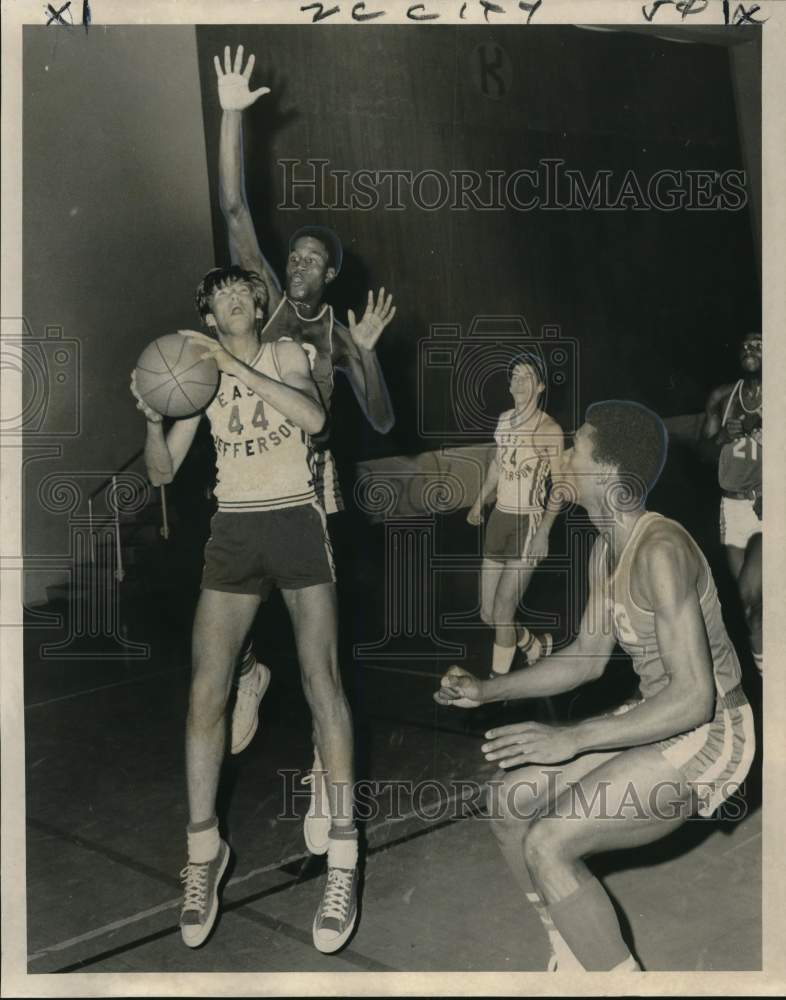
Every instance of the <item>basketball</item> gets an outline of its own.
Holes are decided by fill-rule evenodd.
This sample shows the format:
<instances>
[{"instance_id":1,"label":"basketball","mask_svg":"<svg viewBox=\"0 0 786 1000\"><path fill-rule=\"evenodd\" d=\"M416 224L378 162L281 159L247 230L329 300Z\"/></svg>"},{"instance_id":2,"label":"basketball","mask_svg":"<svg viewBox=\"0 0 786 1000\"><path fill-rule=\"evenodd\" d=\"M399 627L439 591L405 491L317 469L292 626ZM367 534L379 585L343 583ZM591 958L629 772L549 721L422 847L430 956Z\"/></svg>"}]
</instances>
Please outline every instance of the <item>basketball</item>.
<instances>
[{"instance_id":1,"label":"basketball","mask_svg":"<svg viewBox=\"0 0 786 1000\"><path fill-rule=\"evenodd\" d=\"M170 334L158 338L146 347L136 363L136 388L138 393L151 408L166 416L178 418L192 415L203 409L210 403L217 389L220 376L218 368L212 359L201 359L206 349L205 344L178 334Z\"/></svg>"}]
</instances>

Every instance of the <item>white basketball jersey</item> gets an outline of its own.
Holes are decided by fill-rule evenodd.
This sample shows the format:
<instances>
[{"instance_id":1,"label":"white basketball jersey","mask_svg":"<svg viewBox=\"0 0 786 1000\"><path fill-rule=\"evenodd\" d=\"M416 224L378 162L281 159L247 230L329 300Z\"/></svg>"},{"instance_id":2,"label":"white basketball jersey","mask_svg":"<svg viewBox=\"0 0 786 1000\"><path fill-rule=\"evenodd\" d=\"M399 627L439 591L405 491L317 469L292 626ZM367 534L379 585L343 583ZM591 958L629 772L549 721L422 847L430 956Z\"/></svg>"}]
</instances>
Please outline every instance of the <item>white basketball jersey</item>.
<instances>
[{"instance_id":1,"label":"white basketball jersey","mask_svg":"<svg viewBox=\"0 0 786 1000\"><path fill-rule=\"evenodd\" d=\"M501 511L517 514L542 512L545 501L547 480L550 470L550 461L546 448L537 446L535 442L536 428L522 426L517 420L514 409L503 413L499 418L495 434L497 449L496 455L499 471L496 506Z\"/></svg>"},{"instance_id":2,"label":"white basketball jersey","mask_svg":"<svg viewBox=\"0 0 786 1000\"><path fill-rule=\"evenodd\" d=\"M309 435L236 378L222 372L217 394L206 410L216 451L217 481L215 492L219 510L229 512L266 511L313 503L316 498L314 483L314 453ZM282 381L276 358L277 342L263 343L250 367L271 378Z\"/></svg>"}]
</instances>

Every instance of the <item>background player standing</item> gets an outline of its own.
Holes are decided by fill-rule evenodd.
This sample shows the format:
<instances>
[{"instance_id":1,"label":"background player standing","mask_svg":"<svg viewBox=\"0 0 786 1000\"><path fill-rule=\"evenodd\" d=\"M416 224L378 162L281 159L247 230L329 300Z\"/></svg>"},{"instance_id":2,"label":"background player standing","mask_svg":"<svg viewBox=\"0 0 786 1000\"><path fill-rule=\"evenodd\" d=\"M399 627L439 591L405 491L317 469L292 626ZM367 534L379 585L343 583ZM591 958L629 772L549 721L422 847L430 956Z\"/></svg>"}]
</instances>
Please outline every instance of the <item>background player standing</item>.
<instances>
[{"instance_id":1,"label":"background player standing","mask_svg":"<svg viewBox=\"0 0 786 1000\"><path fill-rule=\"evenodd\" d=\"M182 874L185 888L180 921L182 938L192 948L205 942L217 915L219 885L229 859L229 847L220 837L216 809L218 782L226 741L225 715L236 659L260 604L272 586L279 586L293 625L304 692L312 713L315 743L329 770L330 816L327 887L313 926L313 940L319 951L336 951L351 933L356 917L357 832L352 818L353 744L351 719L338 668L335 579L325 517L315 491L312 437L324 427L325 415L304 348L290 340L260 343L257 329L266 301L265 287L256 274L235 267L208 272L197 290L197 308L216 340L196 333L222 372L217 394L206 409L216 450L218 510L212 520L193 632L193 666L186 733L186 765L189 808L188 863ZM194 439L201 415L175 422L165 437L160 416L137 397L148 424L144 458L154 486L171 482Z\"/></svg>"},{"instance_id":2,"label":"background player standing","mask_svg":"<svg viewBox=\"0 0 786 1000\"><path fill-rule=\"evenodd\" d=\"M540 406L545 386L545 376L542 364L533 354L522 354L509 365L510 391L516 406L500 415L495 433L496 446L477 500L470 510L467 519L473 525L481 524L485 504L496 494L496 503L486 527L481 575L481 618L495 629L492 663L493 674L505 674L510 670L517 646L516 610L538 564L548 553L548 536L557 514L557 510L544 510L552 467L557 468L563 449L563 434L559 425ZM531 664L551 651L551 636L534 637L525 627L518 644Z\"/></svg>"},{"instance_id":3,"label":"background player standing","mask_svg":"<svg viewBox=\"0 0 786 1000\"><path fill-rule=\"evenodd\" d=\"M726 632L711 571L697 544L679 524L645 509L645 497L660 475L666 456L667 435L659 416L633 402L611 401L591 405L560 472L600 533L589 558L589 597L577 638L569 647L536 665L496 679L480 680L456 666L444 676L434 699L445 705L549 696L572 690L601 676L617 641L630 656L639 680L639 697L610 714L569 725L516 724L489 731L481 751L508 772L492 786L490 808L500 846L514 876L543 921L560 967L604 971L639 968L622 936L614 907L583 859L599 852L639 847L667 836L695 814L709 816L745 779L754 751L753 717L740 684L740 661Z\"/></svg>"},{"instance_id":4,"label":"background player standing","mask_svg":"<svg viewBox=\"0 0 786 1000\"><path fill-rule=\"evenodd\" d=\"M720 521L721 542L725 546L729 567L737 584L750 636L751 653L759 671L763 670L762 625L762 382L762 338L760 333L748 333L742 341L739 358L743 376L735 384L721 386L713 391L708 399L704 435L722 446L719 460L718 477L722 493Z\"/></svg>"}]
</instances>

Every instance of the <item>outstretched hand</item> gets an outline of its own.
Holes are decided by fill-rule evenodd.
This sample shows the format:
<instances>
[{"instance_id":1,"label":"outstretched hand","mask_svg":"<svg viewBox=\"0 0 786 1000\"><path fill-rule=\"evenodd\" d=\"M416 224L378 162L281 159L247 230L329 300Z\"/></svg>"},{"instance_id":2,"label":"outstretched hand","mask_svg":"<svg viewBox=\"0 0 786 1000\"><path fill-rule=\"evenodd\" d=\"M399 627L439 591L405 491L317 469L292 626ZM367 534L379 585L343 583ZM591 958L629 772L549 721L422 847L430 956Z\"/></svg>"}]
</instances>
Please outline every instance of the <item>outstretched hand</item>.
<instances>
[{"instance_id":1,"label":"outstretched hand","mask_svg":"<svg viewBox=\"0 0 786 1000\"><path fill-rule=\"evenodd\" d=\"M350 334L354 343L365 350L373 350L383 330L394 318L396 311L396 307L392 307L392 293L385 298L385 290L383 286L379 291L376 303L374 301L373 291L369 291L366 309L360 322L356 321L354 310L348 310L348 322Z\"/></svg>"},{"instance_id":2,"label":"outstretched hand","mask_svg":"<svg viewBox=\"0 0 786 1000\"><path fill-rule=\"evenodd\" d=\"M255 103L258 98L271 92L268 87L261 87L253 91L250 89L249 82L255 61L255 56L251 53L244 69L242 68L244 48L239 45L232 63L230 46L225 46L223 69L218 55L213 57L218 81L218 92L221 108L225 111L241 111Z\"/></svg>"}]
</instances>

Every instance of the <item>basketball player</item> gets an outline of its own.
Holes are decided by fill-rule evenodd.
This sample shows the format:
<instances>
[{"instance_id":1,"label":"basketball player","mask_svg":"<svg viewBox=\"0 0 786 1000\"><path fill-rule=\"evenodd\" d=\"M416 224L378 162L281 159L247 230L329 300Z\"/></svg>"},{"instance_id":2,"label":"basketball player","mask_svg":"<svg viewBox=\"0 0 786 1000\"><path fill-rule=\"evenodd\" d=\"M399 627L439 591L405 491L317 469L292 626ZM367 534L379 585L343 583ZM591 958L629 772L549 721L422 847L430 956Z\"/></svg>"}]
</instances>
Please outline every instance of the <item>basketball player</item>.
<instances>
[{"instance_id":1,"label":"basketball player","mask_svg":"<svg viewBox=\"0 0 786 1000\"><path fill-rule=\"evenodd\" d=\"M719 387L712 392L707 402L704 435L722 446L719 461L718 477L722 493L720 523L721 540L726 549L728 564L737 584L749 632L751 653L760 673L763 669L762 626L762 338L760 333L749 333L743 338L739 358L743 376L735 383Z\"/></svg>"},{"instance_id":2,"label":"basketball player","mask_svg":"<svg viewBox=\"0 0 786 1000\"><path fill-rule=\"evenodd\" d=\"M562 428L540 407L546 380L542 362L532 354L522 354L509 365L510 390L515 406L500 416L495 433L496 448L476 502L470 510L467 519L473 526L482 522L485 503L496 493L496 503L486 526L481 582L481 618L495 629L492 659L492 676L506 674L512 665L517 645L516 610L538 564L547 554L549 533L558 511L545 510L547 485L552 466L558 465L563 449ZM551 635L537 637L524 628L518 644L530 664L551 651Z\"/></svg>"},{"instance_id":3,"label":"basketball player","mask_svg":"<svg viewBox=\"0 0 786 1000\"><path fill-rule=\"evenodd\" d=\"M352 309L348 313L349 329L336 322L331 307L323 301L326 290L342 269L342 246L337 236L329 228L317 226L301 228L291 237L286 268L286 288L282 294L280 283L260 250L252 218L245 196L242 145L242 112L270 90L264 87L251 91L249 84L255 60L252 54L243 69L243 46L238 47L233 61L227 45L222 66L218 56L214 59L219 100L222 110L219 157L220 202L227 228L232 261L261 275L268 291L268 320L262 335L263 341L286 336L302 344L313 357L313 375L329 418L335 367L344 372L367 419L379 433L388 433L395 420L375 348L382 332L395 315L392 299L382 288L376 299L369 291L366 311L358 323ZM257 662L248 644L243 652L232 724L231 752L239 753L249 744L257 729L259 704L269 684L270 672L265 665ZM344 508L326 433L317 439L317 491L328 515ZM315 798L310 813L321 814L322 766L317 755L309 778ZM324 850L324 837L314 843L306 833L307 846L317 854Z\"/></svg>"},{"instance_id":4,"label":"basketball player","mask_svg":"<svg viewBox=\"0 0 786 1000\"><path fill-rule=\"evenodd\" d=\"M568 725L516 724L489 731L481 752L504 769L502 780L493 784L490 805L496 836L517 882L542 919L560 969L623 970L640 968L623 939L612 903L584 861L598 852L644 846L670 834L694 814L708 816L737 789L749 769L754 748L753 718L740 684L740 665L724 626L713 578L699 546L679 524L645 508L645 497L664 467L667 433L658 415L632 402L608 401L591 406L564 459L562 474L599 532L589 559L590 591L579 633L573 645L536 665L499 678L480 680L456 666L448 670L434 699L445 705L549 696L574 689L601 676L617 640L631 657L640 682L639 697L607 715Z\"/></svg>"},{"instance_id":5,"label":"basketball player","mask_svg":"<svg viewBox=\"0 0 786 1000\"><path fill-rule=\"evenodd\" d=\"M183 941L192 948L204 943L217 916L219 885L229 859L229 847L220 837L216 811L217 788L226 740L225 715L236 659L263 598L278 585L292 621L304 691L312 713L315 742L329 772L328 793L332 822L327 839L328 870L326 891L313 925L313 941L321 952L337 951L351 933L356 918L357 836L347 791L352 788L353 748L351 718L338 670L335 580L324 512L315 492L312 436L322 431L326 415L303 347L288 339L261 342L257 330L266 302L266 287L254 273L232 267L209 271L197 290L197 309L215 339L191 333L205 342L205 356L214 358L221 372L218 392L206 410L216 450L218 509L212 520L193 632L193 669L186 733L186 763L189 808L188 863L182 874L185 887L180 923ZM165 437L160 415L138 400L148 424L144 458L153 485L171 482L193 441L201 415L176 421Z\"/></svg>"}]
</instances>

